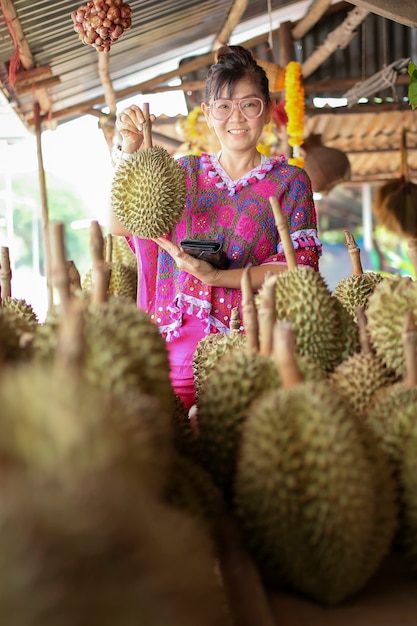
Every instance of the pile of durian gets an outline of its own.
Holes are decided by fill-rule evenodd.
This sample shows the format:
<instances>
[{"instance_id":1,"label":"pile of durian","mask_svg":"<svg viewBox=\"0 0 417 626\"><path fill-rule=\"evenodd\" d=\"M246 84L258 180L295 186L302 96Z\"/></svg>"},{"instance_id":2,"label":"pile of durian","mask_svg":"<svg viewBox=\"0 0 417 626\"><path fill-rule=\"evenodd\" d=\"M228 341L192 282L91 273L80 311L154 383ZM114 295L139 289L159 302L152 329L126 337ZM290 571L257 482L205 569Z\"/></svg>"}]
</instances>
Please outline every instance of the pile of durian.
<instances>
[{"instance_id":1,"label":"pile of durian","mask_svg":"<svg viewBox=\"0 0 417 626\"><path fill-rule=\"evenodd\" d=\"M129 250L103 235L97 221L91 224L92 269L84 282L65 256L63 225L52 225L53 274L56 303L41 324L28 303L12 298L7 262L1 259L0 355L0 457L2 473L0 508L2 582L0 590L0 621L15 626L137 626L275 626L267 595L279 588L324 605L341 605L367 586L394 554L400 554L406 569L417 571L417 379L416 282L408 278L362 271L359 250L351 234L345 233L354 271L331 292L319 272L297 265L284 218L275 201L271 200L289 268L280 275L268 275L258 294L253 291L249 267L242 276L242 312L233 311L230 333L206 336L197 346L193 364L197 394L196 409L189 413L171 388L166 344L148 315L137 308L133 292L110 287L118 262L133 268Z\"/></svg>"}]
</instances>

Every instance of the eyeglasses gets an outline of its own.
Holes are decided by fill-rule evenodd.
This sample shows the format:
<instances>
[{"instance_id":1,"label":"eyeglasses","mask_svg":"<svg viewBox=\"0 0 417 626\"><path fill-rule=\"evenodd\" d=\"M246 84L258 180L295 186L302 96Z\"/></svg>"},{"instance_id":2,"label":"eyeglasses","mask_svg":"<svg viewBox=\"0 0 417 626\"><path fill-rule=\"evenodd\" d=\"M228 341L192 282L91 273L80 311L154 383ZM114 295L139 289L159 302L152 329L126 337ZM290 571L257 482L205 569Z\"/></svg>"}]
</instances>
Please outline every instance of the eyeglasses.
<instances>
[{"instance_id":1,"label":"eyeglasses","mask_svg":"<svg viewBox=\"0 0 417 626\"><path fill-rule=\"evenodd\" d=\"M244 117L249 120L260 117L264 109L264 104L263 100L257 97L246 97L248 98L236 99L235 101L228 99L219 99L214 101L208 108L209 108L214 119L221 121L226 121L233 113L235 106L237 106Z\"/></svg>"}]
</instances>

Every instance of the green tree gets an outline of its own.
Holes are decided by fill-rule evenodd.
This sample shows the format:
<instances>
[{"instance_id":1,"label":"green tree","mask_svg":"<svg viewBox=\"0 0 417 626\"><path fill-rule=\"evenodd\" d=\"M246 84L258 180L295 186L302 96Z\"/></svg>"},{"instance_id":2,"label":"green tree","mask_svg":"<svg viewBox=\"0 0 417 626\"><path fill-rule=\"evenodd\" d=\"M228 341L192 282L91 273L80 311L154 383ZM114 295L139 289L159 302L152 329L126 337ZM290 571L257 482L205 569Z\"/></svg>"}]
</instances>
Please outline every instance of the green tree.
<instances>
[{"instance_id":1,"label":"green tree","mask_svg":"<svg viewBox=\"0 0 417 626\"><path fill-rule=\"evenodd\" d=\"M44 275L44 254L42 234L41 201L38 175L35 173L15 175L12 181L14 241L14 249L10 251L17 268L26 266L33 267L34 259L34 246L38 246L40 266L39 271ZM59 221L65 225L65 244L67 258L73 260L82 275L91 265L89 247L89 229L76 230L71 227L72 221L93 219L75 190L69 183L47 173L46 179L49 222Z\"/></svg>"}]
</instances>

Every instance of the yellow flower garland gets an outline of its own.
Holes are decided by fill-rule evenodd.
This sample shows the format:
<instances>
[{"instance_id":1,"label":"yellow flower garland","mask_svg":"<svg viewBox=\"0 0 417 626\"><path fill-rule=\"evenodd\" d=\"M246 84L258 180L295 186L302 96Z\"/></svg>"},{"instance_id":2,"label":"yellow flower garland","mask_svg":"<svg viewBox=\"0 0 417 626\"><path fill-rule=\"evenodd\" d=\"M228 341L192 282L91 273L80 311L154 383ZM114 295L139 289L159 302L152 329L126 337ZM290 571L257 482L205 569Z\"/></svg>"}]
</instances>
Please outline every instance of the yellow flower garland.
<instances>
[{"instance_id":1,"label":"yellow flower garland","mask_svg":"<svg viewBox=\"0 0 417 626\"><path fill-rule=\"evenodd\" d=\"M299 147L303 144L304 126L305 93L302 81L301 65L297 62L289 62L286 68L285 75L285 110L288 117L287 132L289 137L288 140L289 145L294 148L294 158L288 160L288 163L302 167L304 164L304 160L299 151Z\"/></svg>"}]
</instances>

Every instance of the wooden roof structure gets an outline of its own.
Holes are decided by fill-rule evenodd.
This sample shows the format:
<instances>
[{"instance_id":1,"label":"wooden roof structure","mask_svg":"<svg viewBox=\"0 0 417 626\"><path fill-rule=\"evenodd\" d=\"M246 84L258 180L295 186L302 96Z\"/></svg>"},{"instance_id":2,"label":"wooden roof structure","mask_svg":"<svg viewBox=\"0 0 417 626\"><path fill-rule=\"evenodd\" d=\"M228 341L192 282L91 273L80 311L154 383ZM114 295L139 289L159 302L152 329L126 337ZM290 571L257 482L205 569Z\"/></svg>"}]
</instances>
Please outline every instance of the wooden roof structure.
<instances>
[{"instance_id":1,"label":"wooden roof structure","mask_svg":"<svg viewBox=\"0 0 417 626\"><path fill-rule=\"evenodd\" d=\"M417 0L353 0L349 2L330 0L191 0L185 3L178 0L131 0L132 25L108 52L98 52L91 46L83 45L74 31L71 14L80 3L64 0L0 0L0 89L28 129L38 132L85 114L95 115L110 139L114 132L114 117L118 102L130 96L182 88L190 103L198 101L207 68L213 60L215 49L223 42L240 43L252 49L259 59L284 66L291 60L297 60L302 66L306 99L305 135L320 134L325 145L343 150L350 158L353 182L378 182L400 175L400 136L403 129L407 132L408 163L411 177L417 179L417 119L407 99L408 76L407 63L416 48ZM347 96L349 103L336 108L317 105L318 99L342 98ZM164 127L160 126L158 138L163 143ZM166 136L167 145L172 144L172 137Z\"/></svg>"}]
</instances>

